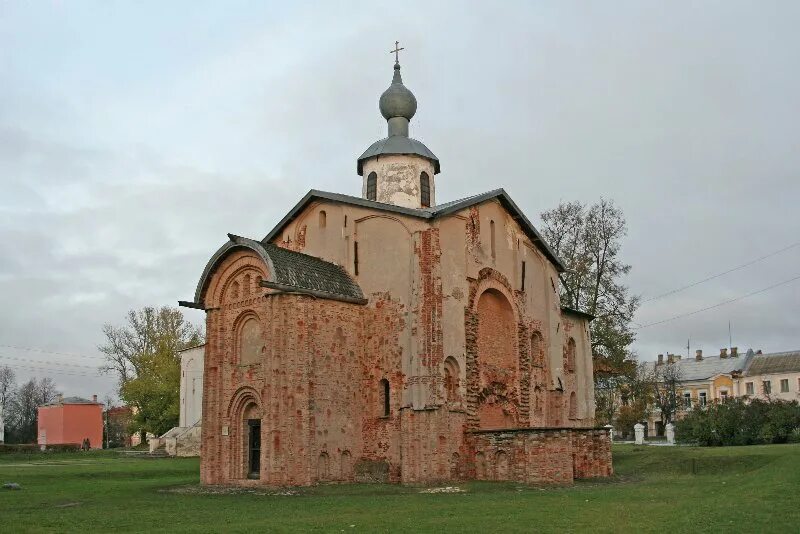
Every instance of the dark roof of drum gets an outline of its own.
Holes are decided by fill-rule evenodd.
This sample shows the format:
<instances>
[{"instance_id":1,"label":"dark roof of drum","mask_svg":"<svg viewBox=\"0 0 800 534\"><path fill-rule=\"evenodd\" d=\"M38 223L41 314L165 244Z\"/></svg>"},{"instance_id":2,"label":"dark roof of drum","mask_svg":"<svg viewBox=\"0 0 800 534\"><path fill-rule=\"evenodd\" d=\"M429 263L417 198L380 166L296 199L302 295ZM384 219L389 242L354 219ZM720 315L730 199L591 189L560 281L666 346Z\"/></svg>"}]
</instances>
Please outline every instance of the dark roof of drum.
<instances>
[{"instance_id":1,"label":"dark roof of drum","mask_svg":"<svg viewBox=\"0 0 800 534\"><path fill-rule=\"evenodd\" d=\"M566 271L566 267L556 254L547 244L530 221L504 190L500 188L491 191L423 209L410 208L373 201L358 197L316 190L309 191L271 231L261 242L266 243L270 242L279 235L283 228L301 214L303 210L309 203L319 199L416 217L426 219L434 219L448 215L488 200L496 199L502 204L535 245L553 264L560 273Z\"/></svg>"},{"instance_id":2,"label":"dark roof of drum","mask_svg":"<svg viewBox=\"0 0 800 534\"><path fill-rule=\"evenodd\" d=\"M374 142L357 160L357 172L359 176L363 175L363 162L372 157L383 155L396 155L400 154L405 155L410 154L420 156L431 161L434 167L434 173L437 174L441 172L441 168L439 160L421 141L408 137L395 135Z\"/></svg>"},{"instance_id":3,"label":"dark roof of drum","mask_svg":"<svg viewBox=\"0 0 800 534\"><path fill-rule=\"evenodd\" d=\"M262 283L265 287L314 295L318 297L363 304L365 300L361 288L347 273L342 267L313 256L285 249L273 244L229 234L229 241L217 250L207 264L197 286L193 302L180 302L181 305L203 309L202 295L209 282L215 266L232 251L240 249L248 249L254 251L266 263L269 279Z\"/></svg>"}]
</instances>

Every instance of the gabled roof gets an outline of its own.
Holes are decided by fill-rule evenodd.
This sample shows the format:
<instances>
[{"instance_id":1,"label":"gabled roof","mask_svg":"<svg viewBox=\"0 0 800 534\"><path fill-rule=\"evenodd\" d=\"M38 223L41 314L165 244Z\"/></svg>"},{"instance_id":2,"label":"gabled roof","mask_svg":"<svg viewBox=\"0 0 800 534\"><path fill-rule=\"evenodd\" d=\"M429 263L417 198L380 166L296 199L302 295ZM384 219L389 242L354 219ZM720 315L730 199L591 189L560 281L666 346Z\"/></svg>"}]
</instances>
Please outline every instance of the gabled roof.
<instances>
[{"instance_id":1,"label":"gabled roof","mask_svg":"<svg viewBox=\"0 0 800 534\"><path fill-rule=\"evenodd\" d=\"M287 225L300 215L307 205L316 200L325 200L338 203L362 207L388 212L397 213L414 217L431 220L446 216L489 200L498 200L519 225L534 244L553 264L559 272L565 272L566 268L563 263L546 243L530 221L502 188L425 209L409 208L372 201L358 197L315 190L309 191L273 229L261 242L267 244L278 236Z\"/></svg>"},{"instance_id":2,"label":"gabled roof","mask_svg":"<svg viewBox=\"0 0 800 534\"><path fill-rule=\"evenodd\" d=\"M366 302L361 289L342 267L313 256L284 249L273 244L230 234L229 239L212 257L207 264L197 286L193 302L178 301L181 306L204 309L202 296L218 263L232 251L240 249L247 249L256 253L266 264L269 278L262 282L262 286L285 291L291 291L309 294L322 298L362 304Z\"/></svg>"},{"instance_id":3,"label":"gabled roof","mask_svg":"<svg viewBox=\"0 0 800 534\"><path fill-rule=\"evenodd\" d=\"M796 351L791 351L767 354L757 354L752 357L746 371L746 376L800 372L800 350Z\"/></svg>"}]
</instances>

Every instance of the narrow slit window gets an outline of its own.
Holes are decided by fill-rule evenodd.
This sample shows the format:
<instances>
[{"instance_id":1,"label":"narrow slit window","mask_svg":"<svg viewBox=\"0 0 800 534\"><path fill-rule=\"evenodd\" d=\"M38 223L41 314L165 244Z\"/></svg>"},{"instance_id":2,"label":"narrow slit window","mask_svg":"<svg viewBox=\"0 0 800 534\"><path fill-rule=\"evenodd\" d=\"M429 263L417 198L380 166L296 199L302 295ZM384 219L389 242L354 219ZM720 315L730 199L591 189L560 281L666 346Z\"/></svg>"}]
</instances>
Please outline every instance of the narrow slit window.
<instances>
[{"instance_id":1,"label":"narrow slit window","mask_svg":"<svg viewBox=\"0 0 800 534\"><path fill-rule=\"evenodd\" d=\"M358 245L358 241L354 242L354 273L357 277L359 273L359 266Z\"/></svg>"},{"instance_id":2,"label":"narrow slit window","mask_svg":"<svg viewBox=\"0 0 800 534\"><path fill-rule=\"evenodd\" d=\"M382 379L380 382L380 401L381 415L385 417L390 416L390 385L388 379Z\"/></svg>"},{"instance_id":3,"label":"narrow slit window","mask_svg":"<svg viewBox=\"0 0 800 534\"><path fill-rule=\"evenodd\" d=\"M325 228L327 220L326 211L323 210L319 212L319 228Z\"/></svg>"},{"instance_id":4,"label":"narrow slit window","mask_svg":"<svg viewBox=\"0 0 800 534\"><path fill-rule=\"evenodd\" d=\"M421 207L430 207L431 204L430 199L430 181L429 176L426 172L422 172L420 176Z\"/></svg>"},{"instance_id":5,"label":"narrow slit window","mask_svg":"<svg viewBox=\"0 0 800 534\"><path fill-rule=\"evenodd\" d=\"M368 176L367 181L367 190L366 195L368 200L376 201L377 195L377 175L375 172L371 172Z\"/></svg>"},{"instance_id":6,"label":"narrow slit window","mask_svg":"<svg viewBox=\"0 0 800 534\"><path fill-rule=\"evenodd\" d=\"M522 261L521 266L521 291L525 291L526 266L526 265L525 261Z\"/></svg>"},{"instance_id":7,"label":"narrow slit window","mask_svg":"<svg viewBox=\"0 0 800 534\"><path fill-rule=\"evenodd\" d=\"M496 242L495 227L495 223L492 219L490 222L490 242L491 256L493 259L496 258Z\"/></svg>"}]
</instances>

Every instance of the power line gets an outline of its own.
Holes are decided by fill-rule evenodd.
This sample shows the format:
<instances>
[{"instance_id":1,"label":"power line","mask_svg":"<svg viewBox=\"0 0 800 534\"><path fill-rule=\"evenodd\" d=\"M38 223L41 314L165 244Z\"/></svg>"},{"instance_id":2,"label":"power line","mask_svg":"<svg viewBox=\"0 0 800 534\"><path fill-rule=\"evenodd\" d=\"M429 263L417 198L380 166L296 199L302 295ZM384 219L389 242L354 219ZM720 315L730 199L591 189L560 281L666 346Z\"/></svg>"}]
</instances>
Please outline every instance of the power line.
<instances>
[{"instance_id":1,"label":"power line","mask_svg":"<svg viewBox=\"0 0 800 534\"><path fill-rule=\"evenodd\" d=\"M98 366L83 365L79 364L67 363L63 363L55 361L29 360L30 359L15 357L0 353L0 359L6 359L11 360L20 361L24 363L41 364L48 365L54 365L60 367L71 367L84 368L88 369L97 370Z\"/></svg>"},{"instance_id":2,"label":"power line","mask_svg":"<svg viewBox=\"0 0 800 534\"><path fill-rule=\"evenodd\" d=\"M84 355L80 354L63 352L51 351L43 349L11 345L0 344L0 348L7 348L24 351L31 352L35 352L47 354L58 355L83 358L90 359L101 359L104 357L96 354L95 356L89 355Z\"/></svg>"},{"instance_id":3,"label":"power line","mask_svg":"<svg viewBox=\"0 0 800 534\"><path fill-rule=\"evenodd\" d=\"M732 299L704 308L691 312L679 315L659 321L643 325L636 329L641 329L661 324L685 317L693 315L729 304L767 291L800 279L800 275L793 278L774 284L770 286Z\"/></svg>"},{"instance_id":4,"label":"power line","mask_svg":"<svg viewBox=\"0 0 800 534\"><path fill-rule=\"evenodd\" d=\"M17 369L22 369L41 372L49 374L53 374L73 376L90 377L97 378L101 378L107 376L98 373L94 374L83 373L75 372L71 372L55 369L41 367L37 367L14 364L8 364L5 366Z\"/></svg>"},{"instance_id":5,"label":"power line","mask_svg":"<svg viewBox=\"0 0 800 534\"><path fill-rule=\"evenodd\" d=\"M796 242L788 246L740 265L736 267L695 282L669 291L646 299L642 300L642 304L662 298L685 290L698 285L736 271L744 268L795 247L800 246L800 242Z\"/></svg>"}]
</instances>

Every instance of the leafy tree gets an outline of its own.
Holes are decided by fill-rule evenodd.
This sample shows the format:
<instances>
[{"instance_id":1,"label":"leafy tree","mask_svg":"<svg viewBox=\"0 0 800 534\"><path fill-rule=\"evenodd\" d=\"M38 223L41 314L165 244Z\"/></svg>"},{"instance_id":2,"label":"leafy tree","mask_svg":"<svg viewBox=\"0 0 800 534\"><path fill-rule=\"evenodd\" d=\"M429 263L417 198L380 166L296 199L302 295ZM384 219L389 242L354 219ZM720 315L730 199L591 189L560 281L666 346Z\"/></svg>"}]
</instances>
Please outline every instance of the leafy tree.
<instances>
[{"instance_id":1,"label":"leafy tree","mask_svg":"<svg viewBox=\"0 0 800 534\"><path fill-rule=\"evenodd\" d=\"M118 327L107 324L102 328L107 342L98 349L106 355L107 364L101 369L117 374L119 384L119 396L128 405L135 408L134 426L142 432L150 432L159 435L178 423L179 411L180 360L177 351L202 343L203 335L200 329L186 320L180 310L168 307L157 308L148 307L128 312L126 325Z\"/></svg>"},{"instance_id":2,"label":"leafy tree","mask_svg":"<svg viewBox=\"0 0 800 534\"><path fill-rule=\"evenodd\" d=\"M629 363L632 358L629 347L636 337L630 325L639 303L639 297L630 295L622 279L632 268L619 257L622 241L628 231L622 210L611 201L601 199L597 204L589 205L578 202L565 202L541 215L543 223L542 233L544 238L564 262L569 271L562 276L561 299L563 303L591 314L597 317L591 322L590 329L593 356L616 374L631 374L634 369Z\"/></svg>"}]
</instances>

